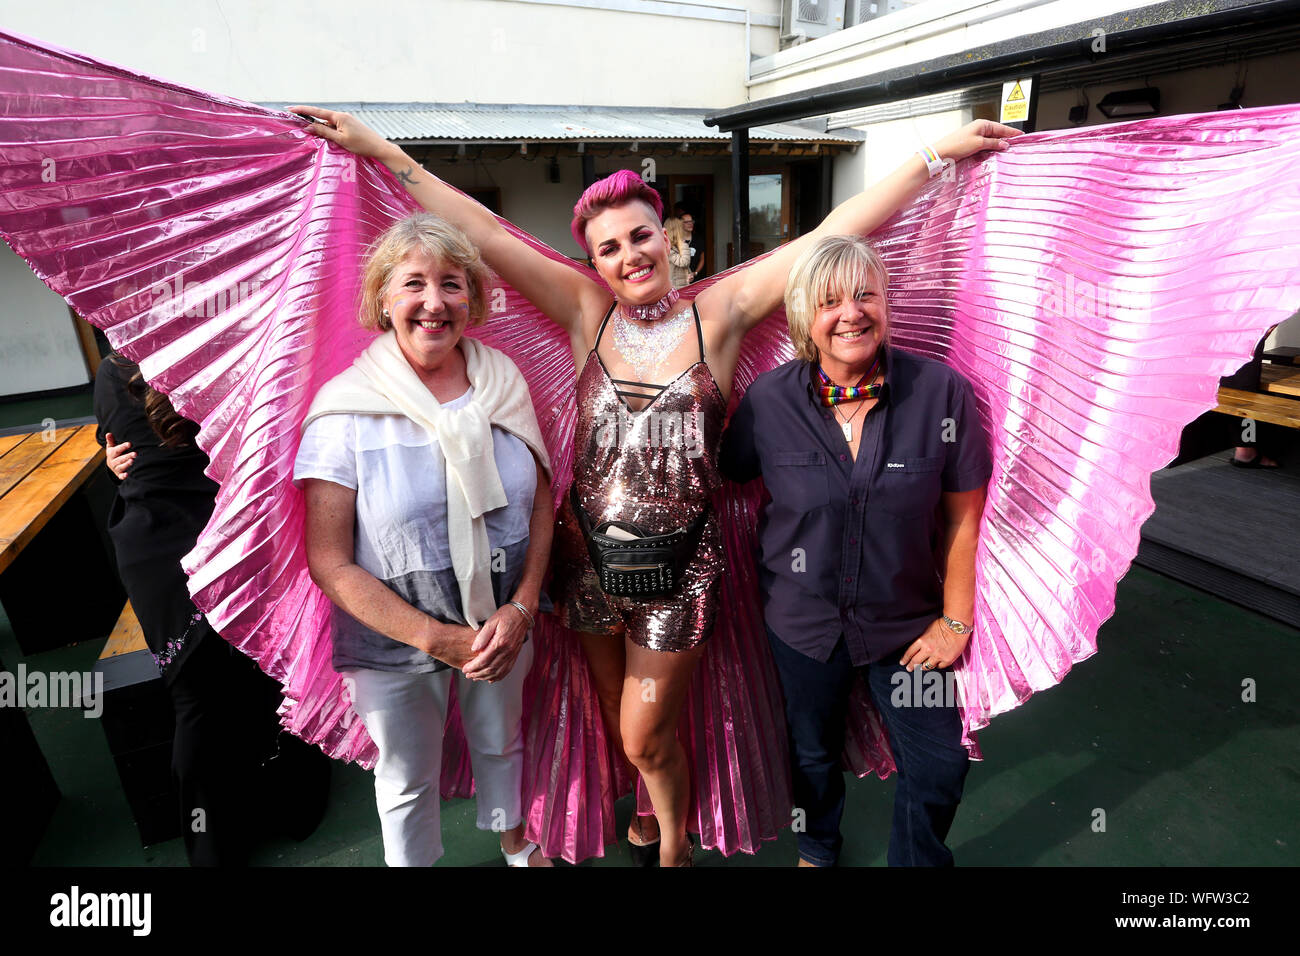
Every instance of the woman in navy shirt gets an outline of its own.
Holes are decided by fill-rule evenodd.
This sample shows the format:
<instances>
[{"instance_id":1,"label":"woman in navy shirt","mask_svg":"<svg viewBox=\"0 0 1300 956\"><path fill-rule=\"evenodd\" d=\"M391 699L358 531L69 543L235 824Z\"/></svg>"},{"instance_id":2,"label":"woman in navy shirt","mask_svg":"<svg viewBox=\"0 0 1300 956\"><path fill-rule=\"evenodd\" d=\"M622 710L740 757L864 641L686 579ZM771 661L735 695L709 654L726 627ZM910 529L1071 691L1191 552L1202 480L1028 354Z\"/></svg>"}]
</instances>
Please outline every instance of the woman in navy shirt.
<instances>
[{"instance_id":1,"label":"woman in navy shirt","mask_svg":"<svg viewBox=\"0 0 1300 956\"><path fill-rule=\"evenodd\" d=\"M889 347L886 268L864 238L835 235L808 250L792 268L784 301L798 358L759 377L747 391L723 437L722 472L740 483L761 476L767 489L759 526L759 573L768 632L786 698L796 805L806 813L806 827L798 839L801 865L832 866L838 859L845 787L840 762L850 690L861 670L885 725L899 774L889 854L890 865L950 865L953 857L945 844L969 767L953 680L941 672L960 659L970 635L974 600L974 558L991 463L970 383L941 362Z\"/></svg>"}]
</instances>

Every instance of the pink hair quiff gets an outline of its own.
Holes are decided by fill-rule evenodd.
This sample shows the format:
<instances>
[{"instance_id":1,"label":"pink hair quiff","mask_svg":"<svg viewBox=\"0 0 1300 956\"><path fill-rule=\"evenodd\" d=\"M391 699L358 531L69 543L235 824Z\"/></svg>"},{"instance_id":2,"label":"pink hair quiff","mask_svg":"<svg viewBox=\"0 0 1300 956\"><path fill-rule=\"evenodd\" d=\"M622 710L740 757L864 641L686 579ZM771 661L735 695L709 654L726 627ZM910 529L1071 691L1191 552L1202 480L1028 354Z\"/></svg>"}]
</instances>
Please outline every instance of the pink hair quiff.
<instances>
[{"instance_id":1,"label":"pink hair quiff","mask_svg":"<svg viewBox=\"0 0 1300 956\"><path fill-rule=\"evenodd\" d=\"M620 170L594 183L585 190L574 207L574 217L571 224L571 232L579 247L590 254L585 235L587 223L598 214L606 209L622 206L631 201L640 200L651 206L657 218L663 220L663 202L659 193L645 182L638 174L629 170Z\"/></svg>"}]
</instances>

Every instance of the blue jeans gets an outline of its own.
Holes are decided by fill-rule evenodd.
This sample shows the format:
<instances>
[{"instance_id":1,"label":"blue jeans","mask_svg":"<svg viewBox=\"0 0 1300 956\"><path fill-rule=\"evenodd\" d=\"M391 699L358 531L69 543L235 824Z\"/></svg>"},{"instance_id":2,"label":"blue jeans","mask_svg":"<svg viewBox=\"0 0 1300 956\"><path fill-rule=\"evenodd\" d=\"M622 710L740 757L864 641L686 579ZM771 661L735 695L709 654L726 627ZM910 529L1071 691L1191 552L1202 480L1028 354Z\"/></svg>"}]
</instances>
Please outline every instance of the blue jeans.
<instances>
[{"instance_id":1,"label":"blue jeans","mask_svg":"<svg viewBox=\"0 0 1300 956\"><path fill-rule=\"evenodd\" d=\"M911 694L917 679L898 663L903 647L882 661L863 667L874 702L882 717L898 769L898 777L888 855L889 866L951 866L954 858L944 843L960 800L970 760L961 742L962 726L959 711L951 699L934 706L923 706L922 694ZM817 866L834 866L842 845L840 822L844 810L845 784L840 759L844 743L848 701L857 672L841 639L825 664L786 646L769 628L768 635L784 691L796 807L804 811L804 830L798 834L799 855ZM933 672L929 680L941 679L944 672ZM916 706L894 706L901 699ZM927 694L924 703L938 703Z\"/></svg>"}]
</instances>

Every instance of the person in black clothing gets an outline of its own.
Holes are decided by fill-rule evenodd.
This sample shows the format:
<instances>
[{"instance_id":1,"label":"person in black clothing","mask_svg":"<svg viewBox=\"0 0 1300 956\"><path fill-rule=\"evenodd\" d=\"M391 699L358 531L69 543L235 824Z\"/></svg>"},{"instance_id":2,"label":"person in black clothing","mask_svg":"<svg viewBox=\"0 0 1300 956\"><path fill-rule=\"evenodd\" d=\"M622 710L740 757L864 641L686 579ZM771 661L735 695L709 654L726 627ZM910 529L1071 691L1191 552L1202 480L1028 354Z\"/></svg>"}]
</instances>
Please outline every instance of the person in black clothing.
<instances>
[{"instance_id":1,"label":"person in black clothing","mask_svg":"<svg viewBox=\"0 0 1300 956\"><path fill-rule=\"evenodd\" d=\"M94 407L100 443L107 446L109 468L120 481L107 526L114 545L120 577L172 700L176 718L172 765L188 859L193 866L237 865L245 862L253 834L262 826L266 808L255 793L263 766L274 767L286 759L315 777L307 805L294 820L299 840L313 830L323 811L324 783L328 781L328 758L287 734L280 735L276 713L282 697L279 685L259 669L255 663L220 637L192 603L180 561L192 548L213 510L218 485L204 474L209 458L193 443L199 426L176 413L165 396L147 386L135 364L114 353L101 363L95 380Z\"/></svg>"}]
</instances>

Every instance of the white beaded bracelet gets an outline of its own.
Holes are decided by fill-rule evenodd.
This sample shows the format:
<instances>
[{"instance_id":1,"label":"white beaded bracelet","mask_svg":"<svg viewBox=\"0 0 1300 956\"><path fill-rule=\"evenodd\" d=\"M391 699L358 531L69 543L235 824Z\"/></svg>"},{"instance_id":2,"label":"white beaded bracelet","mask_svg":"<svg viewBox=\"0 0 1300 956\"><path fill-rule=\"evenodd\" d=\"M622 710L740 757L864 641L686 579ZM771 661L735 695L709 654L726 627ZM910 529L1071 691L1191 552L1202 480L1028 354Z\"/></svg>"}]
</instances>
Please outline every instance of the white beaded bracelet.
<instances>
[{"instance_id":1,"label":"white beaded bracelet","mask_svg":"<svg viewBox=\"0 0 1300 956\"><path fill-rule=\"evenodd\" d=\"M928 176L932 178L940 173L944 167L944 162L937 152L931 147L927 145L923 145L919 153L927 168Z\"/></svg>"}]
</instances>

